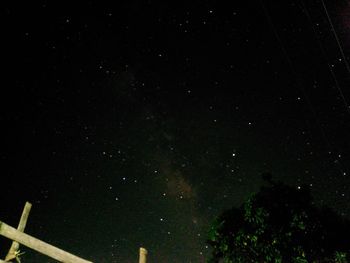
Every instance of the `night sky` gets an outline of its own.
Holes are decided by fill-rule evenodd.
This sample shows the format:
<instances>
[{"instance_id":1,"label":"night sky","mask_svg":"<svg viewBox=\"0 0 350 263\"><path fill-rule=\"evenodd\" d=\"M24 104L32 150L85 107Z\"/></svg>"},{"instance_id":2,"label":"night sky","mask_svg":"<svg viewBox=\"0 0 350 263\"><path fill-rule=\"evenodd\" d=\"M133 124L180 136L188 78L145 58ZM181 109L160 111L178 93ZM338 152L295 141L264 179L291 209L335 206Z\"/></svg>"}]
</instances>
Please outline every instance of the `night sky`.
<instances>
[{"instance_id":1,"label":"night sky","mask_svg":"<svg viewBox=\"0 0 350 263\"><path fill-rule=\"evenodd\" d=\"M311 187L316 203L329 205L345 216L350 217L350 66L350 3L345 0L325 0L183 1L130 0L113 2L91 1L9 1L2 6L1 59L1 196L0 219L16 228L25 201L31 201L33 206L25 232L94 262L137 262L139 246L149 249L149 263L205 262L211 249L205 245L206 233L212 220L225 209L239 205L263 184L261 173L271 173L273 178L297 187L306 184ZM22 246L26 253L21 260L25 263L54 262ZM6 254L9 244L1 238L1 253Z\"/></svg>"}]
</instances>

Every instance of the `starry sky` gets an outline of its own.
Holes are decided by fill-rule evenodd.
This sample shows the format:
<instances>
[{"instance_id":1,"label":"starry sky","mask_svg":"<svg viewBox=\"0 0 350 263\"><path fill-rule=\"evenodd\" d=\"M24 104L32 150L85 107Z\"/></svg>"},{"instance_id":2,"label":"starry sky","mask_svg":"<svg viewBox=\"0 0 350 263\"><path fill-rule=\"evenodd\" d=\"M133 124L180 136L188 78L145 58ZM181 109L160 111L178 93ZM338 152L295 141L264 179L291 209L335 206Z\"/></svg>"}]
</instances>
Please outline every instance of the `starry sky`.
<instances>
[{"instance_id":1,"label":"starry sky","mask_svg":"<svg viewBox=\"0 0 350 263\"><path fill-rule=\"evenodd\" d=\"M1 10L2 26L1 145L1 164L2 182L0 219L13 226L17 225L25 201L31 201L33 206L25 232L94 262L137 262L139 246L149 249L149 262L169 263L176 262L204 262L211 250L204 243L210 222L224 210L239 205L263 184L260 174L271 173L274 179L296 186L309 185L317 203L329 205L346 217L350 217L350 146L350 66L350 4L347 0L227 1L185 1L135 0L108 2L97 1L41 1L6 2ZM23 262L54 262L24 247ZM1 246L4 255L9 244L2 239Z\"/></svg>"}]
</instances>

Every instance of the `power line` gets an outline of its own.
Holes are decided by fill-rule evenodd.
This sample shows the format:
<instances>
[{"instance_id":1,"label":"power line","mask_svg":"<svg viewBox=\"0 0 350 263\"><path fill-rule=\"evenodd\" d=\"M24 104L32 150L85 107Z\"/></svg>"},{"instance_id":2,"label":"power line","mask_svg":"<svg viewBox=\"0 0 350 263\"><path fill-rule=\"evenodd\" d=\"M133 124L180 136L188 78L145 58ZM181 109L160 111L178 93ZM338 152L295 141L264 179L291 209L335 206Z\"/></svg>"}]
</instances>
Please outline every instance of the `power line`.
<instances>
[{"instance_id":1,"label":"power line","mask_svg":"<svg viewBox=\"0 0 350 263\"><path fill-rule=\"evenodd\" d=\"M324 9L329 23L332 31L337 43L342 56L344 62L347 70L350 75L350 68L349 63L348 63L344 52L338 36L336 32L333 24L326 6L323 0L321 0L322 5Z\"/></svg>"},{"instance_id":2,"label":"power line","mask_svg":"<svg viewBox=\"0 0 350 263\"><path fill-rule=\"evenodd\" d=\"M346 111L350 114L350 107L339 84L339 83L334 71L329 63L329 60L317 33L316 29L315 29L313 21L311 16L303 0L301 0L301 3L303 7L305 14L309 21L311 25L311 27L315 36L319 47L322 53L326 60L328 67L330 71L336 87L342 99L345 106ZM348 65L348 64L346 61L346 65Z\"/></svg>"},{"instance_id":3,"label":"power line","mask_svg":"<svg viewBox=\"0 0 350 263\"><path fill-rule=\"evenodd\" d=\"M326 134L318 118L315 110L303 86L303 84L299 77L291 60L281 39L278 33L270 16L268 11L263 2L263 0L259 0L269 24L278 42L283 53L292 72L295 77L295 78L297 85L303 94L311 111L315 118L316 123L324 141L325 142L329 152L333 152L332 149L333 148L331 144L327 138ZM338 170L340 171L342 175L345 174L344 170L340 162L336 162Z\"/></svg>"}]
</instances>

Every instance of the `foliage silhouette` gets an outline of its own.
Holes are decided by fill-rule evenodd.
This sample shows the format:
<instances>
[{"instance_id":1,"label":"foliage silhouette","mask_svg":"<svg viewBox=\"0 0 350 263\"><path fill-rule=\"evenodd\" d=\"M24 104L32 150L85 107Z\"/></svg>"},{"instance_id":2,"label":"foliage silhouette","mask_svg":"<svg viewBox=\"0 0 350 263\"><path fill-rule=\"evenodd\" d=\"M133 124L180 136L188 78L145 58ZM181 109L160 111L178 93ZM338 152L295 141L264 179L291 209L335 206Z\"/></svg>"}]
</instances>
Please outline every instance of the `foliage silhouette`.
<instances>
[{"instance_id":1,"label":"foliage silhouette","mask_svg":"<svg viewBox=\"0 0 350 263\"><path fill-rule=\"evenodd\" d=\"M239 208L235 207L222 213L213 223L209 232L208 242L213 248L212 257L209 262L239 263L244 262L288 262L294 263L329 262L344 263L349 261L350 241L350 226L349 221L341 217L332 210L325 207L320 208L315 205L312 198L310 189L306 186L296 188L272 181L270 176L264 175L264 180L268 181L268 186L262 187L259 192L247 199Z\"/></svg>"}]
</instances>

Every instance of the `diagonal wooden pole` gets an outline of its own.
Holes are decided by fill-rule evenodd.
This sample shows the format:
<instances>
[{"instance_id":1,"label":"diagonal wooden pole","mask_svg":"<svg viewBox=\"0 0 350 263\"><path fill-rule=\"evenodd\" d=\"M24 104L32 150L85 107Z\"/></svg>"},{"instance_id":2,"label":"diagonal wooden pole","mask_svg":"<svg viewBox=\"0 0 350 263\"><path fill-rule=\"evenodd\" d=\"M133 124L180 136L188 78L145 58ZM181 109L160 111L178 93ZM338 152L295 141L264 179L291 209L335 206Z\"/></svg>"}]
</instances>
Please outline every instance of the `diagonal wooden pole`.
<instances>
[{"instance_id":1,"label":"diagonal wooden pole","mask_svg":"<svg viewBox=\"0 0 350 263\"><path fill-rule=\"evenodd\" d=\"M0 235L15 241L25 246L37 251L54 259L60 262L69 263L93 263L90 261L88 261L65 251L40 240L22 232L0 221Z\"/></svg>"},{"instance_id":2,"label":"diagonal wooden pole","mask_svg":"<svg viewBox=\"0 0 350 263\"><path fill-rule=\"evenodd\" d=\"M26 202L21 216L20 221L17 228L18 231L24 232L28 218L32 205L31 203L27 202ZM16 254L18 251L19 247L19 243L15 241L13 241L11 246L5 258L5 261L9 261L13 259L16 259Z\"/></svg>"}]
</instances>

